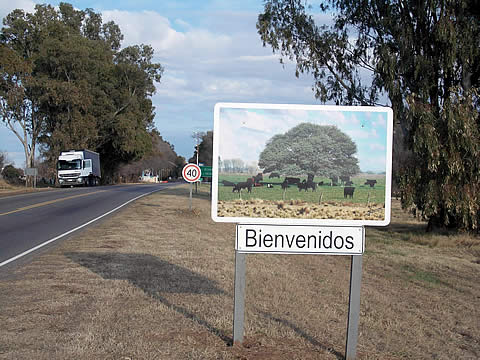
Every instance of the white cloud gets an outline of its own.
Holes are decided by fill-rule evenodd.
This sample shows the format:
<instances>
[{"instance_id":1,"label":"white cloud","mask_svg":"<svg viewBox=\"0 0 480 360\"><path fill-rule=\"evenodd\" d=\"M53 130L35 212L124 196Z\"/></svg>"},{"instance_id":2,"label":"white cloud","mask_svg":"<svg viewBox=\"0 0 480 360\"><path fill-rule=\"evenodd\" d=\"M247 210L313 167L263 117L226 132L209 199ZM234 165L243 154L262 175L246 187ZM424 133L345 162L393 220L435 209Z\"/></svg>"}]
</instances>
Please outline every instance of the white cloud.
<instances>
[{"instance_id":1,"label":"white cloud","mask_svg":"<svg viewBox=\"0 0 480 360\"><path fill-rule=\"evenodd\" d=\"M346 130L346 132L349 136L355 139L361 139L378 138L379 136L376 130L376 129L365 130L363 129L350 129Z\"/></svg>"},{"instance_id":2,"label":"white cloud","mask_svg":"<svg viewBox=\"0 0 480 360\"><path fill-rule=\"evenodd\" d=\"M174 22L180 25L187 30L183 32L174 29L171 23L168 19L156 12L152 11L131 12L116 10L111 10L102 12L104 21L108 21L112 20L119 25L124 37L123 47L142 43L151 45L155 51L156 57L168 66L177 67L181 64L190 63L194 64L198 60L215 58L219 55L227 55L225 50L229 48L231 44L231 39L229 35L214 33L202 28L195 28L183 20L177 19Z\"/></svg>"},{"instance_id":3,"label":"white cloud","mask_svg":"<svg viewBox=\"0 0 480 360\"><path fill-rule=\"evenodd\" d=\"M350 129L345 132L349 135L349 136L355 139L367 139L371 137L371 136L370 132L365 130L359 129Z\"/></svg>"},{"instance_id":4,"label":"white cloud","mask_svg":"<svg viewBox=\"0 0 480 360\"><path fill-rule=\"evenodd\" d=\"M320 125L338 125L357 124L358 122L354 116L347 118L343 112L329 111L327 112L322 112L322 116L319 122Z\"/></svg>"},{"instance_id":5,"label":"white cloud","mask_svg":"<svg viewBox=\"0 0 480 360\"><path fill-rule=\"evenodd\" d=\"M385 116L381 114L377 114L377 115L372 122L372 126L374 127L381 128L386 128L387 126L387 121Z\"/></svg>"},{"instance_id":6,"label":"white cloud","mask_svg":"<svg viewBox=\"0 0 480 360\"><path fill-rule=\"evenodd\" d=\"M386 158L384 155L380 156L363 155L365 156L359 156L360 165L362 171L372 171L381 172L385 171L386 167Z\"/></svg>"},{"instance_id":7,"label":"white cloud","mask_svg":"<svg viewBox=\"0 0 480 360\"><path fill-rule=\"evenodd\" d=\"M112 10L103 12L104 21L114 20L119 25L125 37L124 46L143 43L152 45L155 51L155 61L161 62L165 67L165 77L173 72L178 77L184 79L184 86L197 87L199 82L204 84L201 88L221 93L224 98L236 97L240 94L251 99L258 94L274 94L287 88L292 89L301 83L303 87L300 92L304 97L307 89L310 98L314 100L310 88L310 81L295 80L292 64L287 63L285 71L279 64L277 56L268 49L263 47L255 28L256 14L226 12L219 16L209 16L210 26L203 28L196 28L183 20L175 19L175 24L180 23L186 31L175 30L168 19L153 11L132 12ZM207 30L216 27L216 22L220 23L249 24L241 31L226 33L226 28L219 26L217 31ZM290 78L289 86L272 82L283 81ZM159 91L168 84L162 80ZM293 91L297 98L299 91ZM203 92L196 95L203 98Z\"/></svg>"},{"instance_id":8,"label":"white cloud","mask_svg":"<svg viewBox=\"0 0 480 360\"><path fill-rule=\"evenodd\" d=\"M274 61L278 61L278 56L272 55L261 55L253 56L250 55L246 56L240 56L235 59L239 61L254 62L258 62L269 61L267 62Z\"/></svg>"},{"instance_id":9,"label":"white cloud","mask_svg":"<svg viewBox=\"0 0 480 360\"><path fill-rule=\"evenodd\" d=\"M138 44L151 44L157 53L172 48L173 44L183 41L184 34L177 32L172 28L168 19L153 11L132 12L117 10L109 10L102 13L104 22L113 21L118 24L124 37L123 46L128 46Z\"/></svg>"}]
</instances>

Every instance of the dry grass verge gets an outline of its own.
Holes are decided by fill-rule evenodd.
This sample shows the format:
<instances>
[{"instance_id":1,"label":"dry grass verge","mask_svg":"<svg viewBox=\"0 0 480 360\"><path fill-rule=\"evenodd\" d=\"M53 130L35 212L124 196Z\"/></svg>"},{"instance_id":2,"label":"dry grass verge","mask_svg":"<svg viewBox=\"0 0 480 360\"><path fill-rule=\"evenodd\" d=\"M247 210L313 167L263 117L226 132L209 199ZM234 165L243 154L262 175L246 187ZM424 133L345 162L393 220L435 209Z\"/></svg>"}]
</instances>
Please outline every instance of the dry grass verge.
<instances>
[{"instance_id":1,"label":"dry grass verge","mask_svg":"<svg viewBox=\"0 0 480 360\"><path fill-rule=\"evenodd\" d=\"M235 225L214 223L210 220L210 202L203 191L193 199L193 212L188 211L188 186L167 190L141 199L101 224L81 233L16 271L15 276L0 280L0 359L338 359L344 355L350 258L343 256L300 255L247 255L247 269L245 342L243 346L230 346L232 333ZM402 215L395 202L392 226L380 229L368 229L364 259L358 356L363 359L472 359L480 357L480 287L478 280L480 265L480 240L464 235L424 235L423 225Z\"/></svg>"},{"instance_id":2,"label":"dry grass verge","mask_svg":"<svg viewBox=\"0 0 480 360\"><path fill-rule=\"evenodd\" d=\"M39 187L35 188L16 185L12 185L8 183L3 179L0 178L0 197L15 195L32 192L43 191L50 189L50 187L46 188Z\"/></svg>"}]
</instances>

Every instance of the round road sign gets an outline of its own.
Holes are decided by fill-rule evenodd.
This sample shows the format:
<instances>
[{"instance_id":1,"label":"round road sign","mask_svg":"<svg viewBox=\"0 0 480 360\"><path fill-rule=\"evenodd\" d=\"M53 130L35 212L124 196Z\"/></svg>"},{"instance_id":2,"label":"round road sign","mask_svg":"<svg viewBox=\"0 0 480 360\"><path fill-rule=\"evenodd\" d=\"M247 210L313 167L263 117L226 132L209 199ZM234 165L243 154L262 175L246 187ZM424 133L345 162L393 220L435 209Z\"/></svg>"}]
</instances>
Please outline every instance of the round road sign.
<instances>
[{"instance_id":1,"label":"round road sign","mask_svg":"<svg viewBox=\"0 0 480 360\"><path fill-rule=\"evenodd\" d=\"M185 165L182 171L182 176L184 180L191 183L199 180L201 176L201 171L199 166L195 164L191 163Z\"/></svg>"}]
</instances>

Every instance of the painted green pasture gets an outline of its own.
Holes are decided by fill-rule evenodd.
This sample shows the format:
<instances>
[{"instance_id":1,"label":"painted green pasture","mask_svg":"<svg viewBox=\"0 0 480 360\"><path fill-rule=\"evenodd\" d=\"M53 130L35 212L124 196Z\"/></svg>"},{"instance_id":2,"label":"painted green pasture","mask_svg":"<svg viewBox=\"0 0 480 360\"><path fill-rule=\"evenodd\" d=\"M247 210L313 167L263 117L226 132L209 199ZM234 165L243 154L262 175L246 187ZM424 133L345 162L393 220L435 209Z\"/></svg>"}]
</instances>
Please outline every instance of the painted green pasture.
<instances>
[{"instance_id":1,"label":"painted green pasture","mask_svg":"<svg viewBox=\"0 0 480 360\"><path fill-rule=\"evenodd\" d=\"M372 203L385 203L385 176L373 175L375 176L362 175L351 179L355 188L353 199L348 198L344 200L344 190L342 186L331 186L327 185L321 186L317 186L315 193L310 189L306 193L303 189L300 193L296 185L290 185L285 194L285 200L299 200L307 202L318 203L321 197L323 202L333 201L336 202L361 203L367 203L368 199ZM252 199L275 200L283 200L283 191L280 185L283 181L285 177L268 179L268 176L264 176L263 183L270 183L275 186L268 189L266 185L258 187L252 187L252 192L250 193L245 189L242 190L241 197L243 200ZM226 180L234 183L245 182L248 177L252 177L247 174L234 175L228 174L220 174L218 186L218 200L228 201L241 198L237 192L233 193L233 186L223 186L221 181ZM369 185L364 185L366 179L375 179L378 181L372 189ZM330 179L319 177L315 177L314 180L317 184L322 181L330 185ZM302 180L308 178L305 176L297 176Z\"/></svg>"}]
</instances>

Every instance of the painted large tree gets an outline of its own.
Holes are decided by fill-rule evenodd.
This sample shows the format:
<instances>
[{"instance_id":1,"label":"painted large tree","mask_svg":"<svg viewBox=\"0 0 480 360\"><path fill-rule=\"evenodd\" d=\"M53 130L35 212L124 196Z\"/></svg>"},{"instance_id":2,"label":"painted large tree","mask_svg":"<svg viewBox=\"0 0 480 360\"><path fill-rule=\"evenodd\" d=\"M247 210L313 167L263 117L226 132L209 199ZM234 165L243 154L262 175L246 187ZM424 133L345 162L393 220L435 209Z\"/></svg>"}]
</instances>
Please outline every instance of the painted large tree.
<instances>
[{"instance_id":1,"label":"painted large tree","mask_svg":"<svg viewBox=\"0 0 480 360\"><path fill-rule=\"evenodd\" d=\"M279 172L286 175L296 175L309 174L328 177L350 176L359 172L358 160L355 156L357 147L353 140L335 126L301 123L283 134L277 134L268 141L264 149L260 154L258 166L266 172Z\"/></svg>"},{"instance_id":2,"label":"painted large tree","mask_svg":"<svg viewBox=\"0 0 480 360\"><path fill-rule=\"evenodd\" d=\"M415 206L420 214L429 221L430 228L434 225L448 226L477 231L480 224L480 130L480 80L480 7L477 0L449 1L445 0L421 1L356 0L324 1L320 2L320 12L332 14L332 26L318 25L303 0L266 0L263 14L258 16L257 28L264 45L270 45L274 51L295 62L297 74L310 73L314 78L313 92L320 101L346 105L376 105L384 96L394 112L396 145L403 145L405 150L398 177L404 207ZM398 146L393 155L400 153Z\"/></svg>"}]
</instances>

